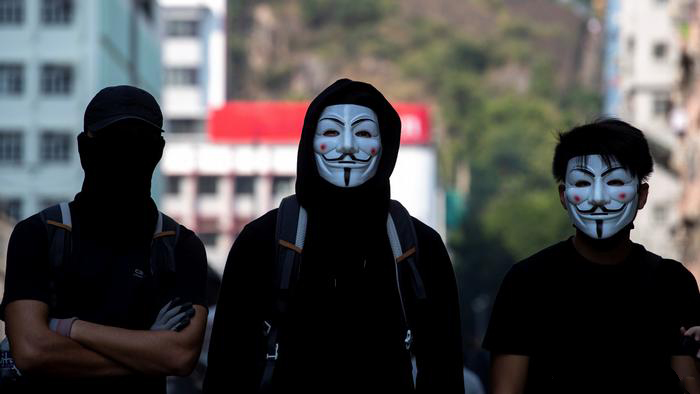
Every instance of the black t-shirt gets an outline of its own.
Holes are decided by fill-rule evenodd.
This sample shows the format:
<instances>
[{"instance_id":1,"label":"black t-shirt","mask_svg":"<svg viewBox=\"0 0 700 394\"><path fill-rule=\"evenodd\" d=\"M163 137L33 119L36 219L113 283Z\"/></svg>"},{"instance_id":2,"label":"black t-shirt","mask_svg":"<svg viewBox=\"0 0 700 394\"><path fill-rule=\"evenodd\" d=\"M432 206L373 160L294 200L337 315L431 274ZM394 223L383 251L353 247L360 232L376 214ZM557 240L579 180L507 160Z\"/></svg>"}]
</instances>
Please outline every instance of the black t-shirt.
<instances>
[{"instance_id":1,"label":"black t-shirt","mask_svg":"<svg viewBox=\"0 0 700 394\"><path fill-rule=\"evenodd\" d=\"M493 353L530 356L526 393L572 392L601 393L610 392L677 393L678 379L670 365L671 355L682 355L680 328L700 324L700 297L695 279L690 272L677 261L659 258L636 243L625 262L615 265L601 265L586 260L577 252L571 239L552 246L514 265L504 279L496 299L483 347Z\"/></svg>"},{"instance_id":2,"label":"black t-shirt","mask_svg":"<svg viewBox=\"0 0 700 394\"><path fill-rule=\"evenodd\" d=\"M49 311L50 317L59 318L77 317L82 320L121 328L148 330L161 308L175 296L206 307L206 285L207 261L203 244L193 232L181 225L175 251L175 272L160 271L152 275L149 257L151 247L134 248L114 247L120 240L80 233L80 217L71 209L73 218L72 251L55 274L51 272L48 256L49 251L47 229L38 213L18 223L13 230L8 247L4 296L0 305L0 318L5 320L4 311L7 304L17 300L37 300L51 305L51 295L55 296L55 307ZM91 392L165 392L165 377L130 376L130 377L65 380L32 378L26 382L26 389L37 390L44 387L53 389L64 388L72 393ZM55 284L55 291L49 291L52 278ZM105 215L104 225L109 227L109 221Z\"/></svg>"}]
</instances>

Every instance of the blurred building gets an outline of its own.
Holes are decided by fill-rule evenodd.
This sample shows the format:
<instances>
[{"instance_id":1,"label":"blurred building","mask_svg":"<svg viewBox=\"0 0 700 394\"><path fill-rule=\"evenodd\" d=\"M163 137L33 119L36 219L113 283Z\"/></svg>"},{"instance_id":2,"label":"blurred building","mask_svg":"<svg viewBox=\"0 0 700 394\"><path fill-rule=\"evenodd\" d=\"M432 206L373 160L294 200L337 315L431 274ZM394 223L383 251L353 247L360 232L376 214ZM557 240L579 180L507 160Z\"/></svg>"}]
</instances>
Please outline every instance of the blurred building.
<instances>
[{"instance_id":1,"label":"blurred building","mask_svg":"<svg viewBox=\"0 0 700 394\"><path fill-rule=\"evenodd\" d=\"M162 107L165 119L166 146L160 167L164 176L163 192L160 208L184 225L197 232L205 243L210 263L221 259L219 249L213 246L214 241L206 222L201 223L196 215L182 215L189 209L179 204L195 204L195 201L173 200L173 195L192 186L189 181L172 174L169 163L180 161L182 147L195 147L209 144L206 132L210 110L224 105L226 84L225 65L225 34L226 0L159 0L162 23L162 57L164 76Z\"/></svg>"},{"instance_id":2,"label":"blurred building","mask_svg":"<svg viewBox=\"0 0 700 394\"><path fill-rule=\"evenodd\" d=\"M655 163L655 169L650 179L650 194L646 207L639 212L632 235L634 241L644 244L647 249L666 257L680 259L681 247L675 234L680 224L680 216L677 208L681 192L681 182L671 163L671 154L678 146L677 120L674 115L674 93L681 75L678 68L681 57L681 46L677 22L673 16L679 0L607 0L606 17L606 42L604 71L605 113L629 122L643 131L649 141Z\"/></svg>"},{"instance_id":3,"label":"blurred building","mask_svg":"<svg viewBox=\"0 0 700 394\"><path fill-rule=\"evenodd\" d=\"M162 200L163 209L179 221L196 231L207 247L209 262L216 271L222 272L228 252L235 238L247 223L279 205L282 198L294 193L297 147L308 102L233 101L211 112L205 141L170 141L162 165L166 188ZM437 184L437 163L436 150L432 142L427 108L422 104L394 104L402 119L402 145L391 181L392 197L402 202L413 215L444 234L443 198Z\"/></svg>"},{"instance_id":4,"label":"blurred building","mask_svg":"<svg viewBox=\"0 0 700 394\"><path fill-rule=\"evenodd\" d=\"M11 222L2 214L0 214L0 294L4 294L4 287L6 267L6 261L7 249L12 228ZM4 321L0 321L0 342L5 336Z\"/></svg>"},{"instance_id":5,"label":"blurred building","mask_svg":"<svg viewBox=\"0 0 700 394\"><path fill-rule=\"evenodd\" d=\"M680 139L680 143L674 154L674 162L682 180L682 194L679 205L680 225L678 237L683 246L681 258L698 279L700 279L700 76L698 66L700 59L700 6L696 0L683 0L678 2L675 14L675 19L680 27L681 57L677 65L678 71L681 76L678 81L677 94L678 104L675 109L676 125Z\"/></svg>"},{"instance_id":6,"label":"blurred building","mask_svg":"<svg viewBox=\"0 0 700 394\"><path fill-rule=\"evenodd\" d=\"M104 86L119 84L138 85L158 96L160 91L160 46L157 31L157 8L152 0L116 0L104 1L82 0L0 0L0 111L0 208L13 220L20 219L56 202L70 200L82 185L82 173L77 152L76 137L81 130L84 110L91 97Z\"/></svg>"},{"instance_id":7,"label":"blurred building","mask_svg":"<svg viewBox=\"0 0 700 394\"><path fill-rule=\"evenodd\" d=\"M225 74L225 22L226 0L159 0L162 23L162 58L164 73L163 93L161 102L165 118L166 138L170 141L204 141L208 110L223 105L225 98L226 81Z\"/></svg>"}]
</instances>

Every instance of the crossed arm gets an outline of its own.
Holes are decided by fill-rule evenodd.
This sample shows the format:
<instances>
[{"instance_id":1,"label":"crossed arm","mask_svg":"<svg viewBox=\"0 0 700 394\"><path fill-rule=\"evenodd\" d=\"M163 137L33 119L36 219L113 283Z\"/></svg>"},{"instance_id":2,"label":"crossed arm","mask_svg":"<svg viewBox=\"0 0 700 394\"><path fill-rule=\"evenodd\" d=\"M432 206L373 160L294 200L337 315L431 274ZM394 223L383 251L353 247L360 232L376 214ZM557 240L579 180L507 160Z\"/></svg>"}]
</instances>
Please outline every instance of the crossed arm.
<instances>
[{"instance_id":1,"label":"crossed arm","mask_svg":"<svg viewBox=\"0 0 700 394\"><path fill-rule=\"evenodd\" d=\"M206 308L195 304L195 313L188 326L181 331L157 331L131 330L101 325L79 320L74 323L69 337L62 336L50 330L48 326L48 306L43 302L32 300L18 300L8 304L5 311L7 325L6 329L17 366L23 373L49 376L76 377L119 376L134 374L187 376L193 370L200 352L206 323Z\"/></svg>"},{"instance_id":2,"label":"crossed arm","mask_svg":"<svg viewBox=\"0 0 700 394\"><path fill-rule=\"evenodd\" d=\"M529 363L529 357L524 355L498 354L494 353L492 356L490 380L491 384L491 394L520 394L524 391Z\"/></svg>"}]
</instances>

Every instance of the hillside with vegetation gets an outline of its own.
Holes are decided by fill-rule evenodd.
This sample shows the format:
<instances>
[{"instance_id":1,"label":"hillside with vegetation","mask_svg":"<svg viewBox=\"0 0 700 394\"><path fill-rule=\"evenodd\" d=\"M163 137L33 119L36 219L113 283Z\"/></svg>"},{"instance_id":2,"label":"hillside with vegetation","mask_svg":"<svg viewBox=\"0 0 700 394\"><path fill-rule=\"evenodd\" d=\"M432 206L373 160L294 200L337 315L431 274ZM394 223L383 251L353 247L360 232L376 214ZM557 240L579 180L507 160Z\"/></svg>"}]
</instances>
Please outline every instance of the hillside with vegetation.
<instances>
[{"instance_id":1,"label":"hillside with vegetation","mask_svg":"<svg viewBox=\"0 0 700 394\"><path fill-rule=\"evenodd\" d=\"M465 341L479 336L485 319L481 312L490 302L504 273L514 262L570 234L572 229L559 203L549 166L557 132L596 117L600 107L599 81L602 34L587 1L521 0L277 0L229 0L229 75L228 98L265 99L310 99L336 78L345 77L367 81L378 87L390 100L419 101L429 104L440 161L440 182L448 192L448 241L461 287Z\"/></svg>"}]
</instances>

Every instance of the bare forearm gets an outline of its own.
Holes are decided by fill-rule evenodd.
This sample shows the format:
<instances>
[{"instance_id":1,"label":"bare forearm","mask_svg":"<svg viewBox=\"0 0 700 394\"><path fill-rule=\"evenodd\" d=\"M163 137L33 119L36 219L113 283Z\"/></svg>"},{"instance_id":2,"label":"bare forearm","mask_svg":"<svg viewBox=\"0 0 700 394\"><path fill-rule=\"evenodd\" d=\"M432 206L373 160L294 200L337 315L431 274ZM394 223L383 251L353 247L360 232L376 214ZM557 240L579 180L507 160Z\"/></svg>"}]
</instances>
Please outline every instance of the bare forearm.
<instances>
[{"instance_id":1,"label":"bare forearm","mask_svg":"<svg viewBox=\"0 0 700 394\"><path fill-rule=\"evenodd\" d=\"M500 354L492 354L491 377L490 375L491 385L491 392L494 394L519 394L523 393L527 376L527 372L529 364L529 357L520 355Z\"/></svg>"},{"instance_id":2,"label":"bare forearm","mask_svg":"<svg viewBox=\"0 0 700 394\"><path fill-rule=\"evenodd\" d=\"M200 352L206 320L206 308L199 306L195 306L196 313L191 322L185 329L179 332L163 330L153 331L131 330L101 325L78 320L74 323L70 334L71 338L86 347L115 360L141 373L152 375L186 375L190 373Z\"/></svg>"},{"instance_id":3,"label":"bare forearm","mask_svg":"<svg viewBox=\"0 0 700 394\"><path fill-rule=\"evenodd\" d=\"M26 367L24 362L19 362L18 367L22 373L27 375L50 376L73 378L117 376L133 375L134 371L123 365L96 352L82 346L75 341L47 331L45 338L36 338L36 353L26 361Z\"/></svg>"},{"instance_id":4,"label":"bare forearm","mask_svg":"<svg viewBox=\"0 0 700 394\"><path fill-rule=\"evenodd\" d=\"M688 393L693 394L700 394L700 377L696 368L694 360L689 356L672 356L672 366L674 370L683 383L684 386Z\"/></svg>"},{"instance_id":5,"label":"bare forearm","mask_svg":"<svg viewBox=\"0 0 700 394\"><path fill-rule=\"evenodd\" d=\"M34 300L18 300L8 304L5 311L5 316L7 323L6 329L12 351L18 368L27 375L71 377L91 377L128 375L135 372L111 359L82 346L78 343L70 339L50 331L46 323L48 316L48 305L42 302Z\"/></svg>"},{"instance_id":6,"label":"bare forearm","mask_svg":"<svg viewBox=\"0 0 700 394\"><path fill-rule=\"evenodd\" d=\"M96 324L79 320L74 323L71 333L71 338L86 347L116 360L142 373L156 375L172 375L176 373L177 346L174 345L177 333L169 331L143 331L129 330Z\"/></svg>"}]
</instances>

